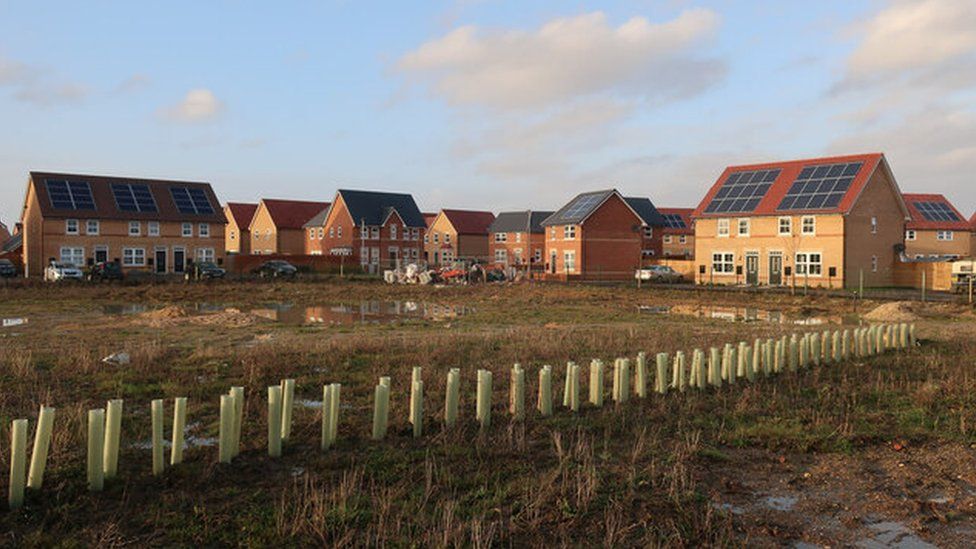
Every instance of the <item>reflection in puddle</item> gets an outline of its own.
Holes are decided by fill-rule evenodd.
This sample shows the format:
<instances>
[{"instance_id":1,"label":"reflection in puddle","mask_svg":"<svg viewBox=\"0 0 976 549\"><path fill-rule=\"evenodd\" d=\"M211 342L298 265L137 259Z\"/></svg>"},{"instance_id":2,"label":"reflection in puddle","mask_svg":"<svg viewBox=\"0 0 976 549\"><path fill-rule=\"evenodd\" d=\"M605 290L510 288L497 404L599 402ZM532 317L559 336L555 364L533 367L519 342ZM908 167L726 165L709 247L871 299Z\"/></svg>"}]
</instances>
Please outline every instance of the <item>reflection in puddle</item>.
<instances>
[{"instance_id":1,"label":"reflection in puddle","mask_svg":"<svg viewBox=\"0 0 976 549\"><path fill-rule=\"evenodd\" d=\"M731 322L762 322L778 324L789 324L811 326L833 324L856 323L856 317L849 318L839 315L799 316L790 316L780 311L755 308L682 305L671 306L653 305L639 305L638 309L639 313L682 315L705 319L725 320Z\"/></svg>"},{"instance_id":2,"label":"reflection in puddle","mask_svg":"<svg viewBox=\"0 0 976 549\"><path fill-rule=\"evenodd\" d=\"M310 324L343 325L371 323L375 324L390 323L401 320L420 319L436 321L451 320L472 312L469 308L422 302L404 301L383 302L379 301L362 301L358 305L342 304L319 306L306 306L283 303L268 304L250 311L254 315L281 323L297 325Z\"/></svg>"},{"instance_id":3,"label":"reflection in puddle","mask_svg":"<svg viewBox=\"0 0 976 549\"><path fill-rule=\"evenodd\" d=\"M775 510L780 511L791 511L797 502L797 498L790 496L770 496L765 499L766 505Z\"/></svg>"},{"instance_id":4,"label":"reflection in puddle","mask_svg":"<svg viewBox=\"0 0 976 549\"><path fill-rule=\"evenodd\" d=\"M926 542L920 538L910 529L901 523L892 521L882 521L866 524L872 532L871 537L858 541L856 545L863 548L889 548L912 549L934 549L936 546Z\"/></svg>"},{"instance_id":5,"label":"reflection in puddle","mask_svg":"<svg viewBox=\"0 0 976 549\"><path fill-rule=\"evenodd\" d=\"M206 447L216 447L219 442L217 438L213 437L200 437L189 434L199 428L200 424L195 422L184 426L184 440L183 449ZM152 439L134 442L129 445L130 447L143 450L152 450ZM171 437L172 432L164 432L163 449L169 449L172 445Z\"/></svg>"}]
</instances>

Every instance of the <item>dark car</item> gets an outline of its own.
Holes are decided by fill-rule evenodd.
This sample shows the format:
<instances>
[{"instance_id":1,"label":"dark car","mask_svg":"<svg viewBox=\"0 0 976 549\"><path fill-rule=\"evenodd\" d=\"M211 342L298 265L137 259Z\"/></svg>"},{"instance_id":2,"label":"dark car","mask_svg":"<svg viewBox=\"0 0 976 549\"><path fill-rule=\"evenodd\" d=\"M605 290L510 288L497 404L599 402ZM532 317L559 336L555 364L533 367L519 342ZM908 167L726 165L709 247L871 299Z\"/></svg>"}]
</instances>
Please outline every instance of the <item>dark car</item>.
<instances>
[{"instance_id":1,"label":"dark car","mask_svg":"<svg viewBox=\"0 0 976 549\"><path fill-rule=\"evenodd\" d=\"M280 260L270 260L259 266L254 272L263 278L283 278L281 277L293 278L297 272L297 268L286 261Z\"/></svg>"},{"instance_id":2,"label":"dark car","mask_svg":"<svg viewBox=\"0 0 976 549\"><path fill-rule=\"evenodd\" d=\"M222 279L226 276L226 271L213 262L206 261L204 262L198 262L190 265L185 276L187 280Z\"/></svg>"},{"instance_id":3,"label":"dark car","mask_svg":"<svg viewBox=\"0 0 976 549\"><path fill-rule=\"evenodd\" d=\"M0 259L0 278L12 278L17 276L17 269L13 262L7 259Z\"/></svg>"},{"instance_id":4,"label":"dark car","mask_svg":"<svg viewBox=\"0 0 976 549\"><path fill-rule=\"evenodd\" d=\"M88 280L91 281L121 280L125 277L124 276L121 267L117 262L98 262L92 266L87 276Z\"/></svg>"}]
</instances>

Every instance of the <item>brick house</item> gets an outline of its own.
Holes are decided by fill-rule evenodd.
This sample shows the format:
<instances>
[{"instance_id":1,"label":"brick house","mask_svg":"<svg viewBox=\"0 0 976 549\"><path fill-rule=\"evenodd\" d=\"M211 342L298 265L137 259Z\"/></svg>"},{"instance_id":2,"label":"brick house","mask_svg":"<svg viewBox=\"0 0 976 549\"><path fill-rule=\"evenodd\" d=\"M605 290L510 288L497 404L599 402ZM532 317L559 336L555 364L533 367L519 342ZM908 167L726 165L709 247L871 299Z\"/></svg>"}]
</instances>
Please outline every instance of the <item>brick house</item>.
<instances>
[{"instance_id":1,"label":"brick house","mask_svg":"<svg viewBox=\"0 0 976 549\"><path fill-rule=\"evenodd\" d=\"M305 251L305 255L324 255L329 251L324 247L327 243L325 236L324 224L330 208L325 208L318 213L303 225L306 234Z\"/></svg>"},{"instance_id":2,"label":"brick house","mask_svg":"<svg viewBox=\"0 0 976 549\"><path fill-rule=\"evenodd\" d=\"M12 235L10 231L6 225L0 220L0 244L5 243Z\"/></svg>"},{"instance_id":3,"label":"brick house","mask_svg":"<svg viewBox=\"0 0 976 549\"><path fill-rule=\"evenodd\" d=\"M322 221L323 239L321 246L322 254L335 255L341 254L352 257L350 263L359 263L367 272L376 272L382 268L391 268L401 264L421 261L423 254L423 236L426 230L424 217L410 194L340 189Z\"/></svg>"},{"instance_id":4,"label":"brick house","mask_svg":"<svg viewBox=\"0 0 976 549\"><path fill-rule=\"evenodd\" d=\"M250 225L258 206L256 203L227 203L224 208L224 213L227 223L225 230L225 251L229 254L242 254L246 255L251 253L251 242Z\"/></svg>"},{"instance_id":5,"label":"brick house","mask_svg":"<svg viewBox=\"0 0 976 549\"><path fill-rule=\"evenodd\" d=\"M884 154L873 153L726 167L694 212L696 281L700 283L770 285L787 285L836 288L857 287L862 276L865 286L888 286L894 283L894 264L903 245L905 226L910 216Z\"/></svg>"},{"instance_id":6,"label":"brick house","mask_svg":"<svg viewBox=\"0 0 976 549\"><path fill-rule=\"evenodd\" d=\"M618 191L612 189L580 194L541 223L546 232L545 239L546 278L558 280L622 280L631 279L642 261L644 246L644 228L647 224L643 218Z\"/></svg>"},{"instance_id":7,"label":"brick house","mask_svg":"<svg viewBox=\"0 0 976 549\"><path fill-rule=\"evenodd\" d=\"M911 219L906 225L905 238L906 256L913 259L955 259L972 256L972 226L943 194L926 194L904 193L903 198L908 208Z\"/></svg>"},{"instance_id":8,"label":"brick house","mask_svg":"<svg viewBox=\"0 0 976 549\"><path fill-rule=\"evenodd\" d=\"M223 261L225 216L209 183L42 172L30 172L23 212L23 257L26 277L40 277L51 259L86 267L100 261L116 261L126 270L149 270L159 274L184 272L187 264L194 260Z\"/></svg>"},{"instance_id":9,"label":"brick house","mask_svg":"<svg viewBox=\"0 0 976 549\"><path fill-rule=\"evenodd\" d=\"M653 204L648 198L630 197L623 198L642 219L644 224L641 230L641 252L643 261L662 256L664 219Z\"/></svg>"},{"instance_id":10,"label":"brick house","mask_svg":"<svg viewBox=\"0 0 976 549\"><path fill-rule=\"evenodd\" d=\"M664 219L664 226L662 230L662 256L666 258L685 259L692 259L694 255L694 231L691 216L694 208L659 208L658 210Z\"/></svg>"},{"instance_id":11,"label":"brick house","mask_svg":"<svg viewBox=\"0 0 976 549\"><path fill-rule=\"evenodd\" d=\"M493 212L450 209L442 209L428 226L424 242L424 257L431 266L450 265L457 259L471 259L481 262L487 261L489 252L488 237L488 228L495 219Z\"/></svg>"},{"instance_id":12,"label":"brick house","mask_svg":"<svg viewBox=\"0 0 976 549\"><path fill-rule=\"evenodd\" d=\"M527 211L501 212L488 228L489 260L495 268L505 268L511 266L518 268L528 268L532 270L542 270L545 264L545 232L541 222L555 213L550 211Z\"/></svg>"},{"instance_id":13,"label":"brick house","mask_svg":"<svg viewBox=\"0 0 976 549\"><path fill-rule=\"evenodd\" d=\"M304 226L307 221L329 206L328 202L305 201L272 199L262 199L259 203L249 227L251 235L251 254L275 254L302 255L306 253L306 235Z\"/></svg>"}]
</instances>

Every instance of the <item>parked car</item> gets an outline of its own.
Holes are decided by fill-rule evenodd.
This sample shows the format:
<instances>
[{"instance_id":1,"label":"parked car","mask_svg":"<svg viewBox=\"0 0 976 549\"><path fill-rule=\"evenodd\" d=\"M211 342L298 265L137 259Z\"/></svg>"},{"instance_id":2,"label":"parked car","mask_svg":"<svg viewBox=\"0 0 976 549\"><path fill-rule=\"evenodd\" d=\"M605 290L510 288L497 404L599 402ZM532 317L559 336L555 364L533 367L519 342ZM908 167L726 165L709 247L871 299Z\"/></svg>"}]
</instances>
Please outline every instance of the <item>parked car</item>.
<instances>
[{"instance_id":1,"label":"parked car","mask_svg":"<svg viewBox=\"0 0 976 549\"><path fill-rule=\"evenodd\" d=\"M98 262L93 265L88 274L87 277L89 281L122 280L124 277L121 267L117 262Z\"/></svg>"},{"instance_id":2,"label":"parked car","mask_svg":"<svg viewBox=\"0 0 976 549\"><path fill-rule=\"evenodd\" d=\"M638 270L634 277L640 280L653 282L676 283L682 281L682 275L669 266L652 265Z\"/></svg>"},{"instance_id":3,"label":"parked car","mask_svg":"<svg viewBox=\"0 0 976 549\"><path fill-rule=\"evenodd\" d=\"M226 277L226 270L220 267L215 262L206 261L194 263L188 267L185 277L188 280L199 280L222 279Z\"/></svg>"},{"instance_id":4,"label":"parked car","mask_svg":"<svg viewBox=\"0 0 976 549\"><path fill-rule=\"evenodd\" d=\"M50 265L44 271L44 281L56 282L67 280L83 280L83 274L82 270L71 263L52 261Z\"/></svg>"},{"instance_id":5,"label":"parked car","mask_svg":"<svg viewBox=\"0 0 976 549\"><path fill-rule=\"evenodd\" d=\"M0 259L0 278L12 278L17 276L17 269L13 262L7 259Z\"/></svg>"},{"instance_id":6,"label":"parked car","mask_svg":"<svg viewBox=\"0 0 976 549\"><path fill-rule=\"evenodd\" d=\"M293 278L297 272L297 268L286 261L282 260L270 260L259 266L254 272L263 278L283 278L281 277Z\"/></svg>"}]
</instances>

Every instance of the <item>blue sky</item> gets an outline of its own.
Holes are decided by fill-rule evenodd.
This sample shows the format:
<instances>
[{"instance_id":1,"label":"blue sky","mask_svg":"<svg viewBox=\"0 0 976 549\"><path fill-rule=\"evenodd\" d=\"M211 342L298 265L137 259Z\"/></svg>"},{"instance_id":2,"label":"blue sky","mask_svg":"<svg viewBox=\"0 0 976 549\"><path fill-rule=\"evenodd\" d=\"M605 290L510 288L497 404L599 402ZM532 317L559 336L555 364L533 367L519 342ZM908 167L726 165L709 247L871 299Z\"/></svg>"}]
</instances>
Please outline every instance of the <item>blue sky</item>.
<instances>
[{"instance_id":1,"label":"blue sky","mask_svg":"<svg viewBox=\"0 0 976 549\"><path fill-rule=\"evenodd\" d=\"M504 2L470 0L453 2L318 2L312 3L146 2L0 2L0 221L19 218L27 172L34 169L212 181L221 200L254 201L264 196L327 200L341 187L413 191L422 208L556 208L578 191L609 187L650 197L660 206L693 206L726 164L849 152L885 151L904 191L946 193L967 216L976 206L976 2L948 0L781 2L712 1Z\"/></svg>"}]
</instances>

